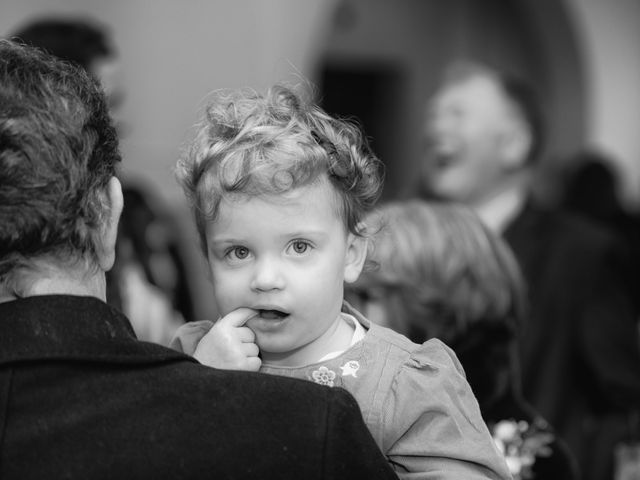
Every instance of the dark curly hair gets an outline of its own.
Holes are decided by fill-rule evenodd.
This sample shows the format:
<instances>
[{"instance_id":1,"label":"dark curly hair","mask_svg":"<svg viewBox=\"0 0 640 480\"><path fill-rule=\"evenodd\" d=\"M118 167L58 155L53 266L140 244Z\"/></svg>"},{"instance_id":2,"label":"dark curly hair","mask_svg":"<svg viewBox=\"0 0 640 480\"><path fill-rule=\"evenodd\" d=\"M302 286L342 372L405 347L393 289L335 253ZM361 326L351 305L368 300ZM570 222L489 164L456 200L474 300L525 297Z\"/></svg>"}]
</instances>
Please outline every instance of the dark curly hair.
<instances>
[{"instance_id":1,"label":"dark curly hair","mask_svg":"<svg viewBox=\"0 0 640 480\"><path fill-rule=\"evenodd\" d=\"M207 254L205 233L207 222L215 220L221 199L229 195L267 195L284 193L317 181L328 180L333 187L338 199L338 213L344 221L347 230L358 235L362 234L359 224L364 214L372 209L381 192L383 173L381 163L372 152L359 127L350 122L332 117L315 104L285 85L276 85L262 95L251 90L217 91L207 107L204 120L198 125L196 136L177 165L177 176L192 206L203 250Z\"/></svg>"},{"instance_id":2,"label":"dark curly hair","mask_svg":"<svg viewBox=\"0 0 640 480\"><path fill-rule=\"evenodd\" d=\"M109 116L104 96L99 84L82 69L70 63L61 61L37 49L7 40L0 40L0 283L10 283L12 272L29 266L32 260L43 255L52 255L60 259L96 258L92 233L102 222L105 214L104 191L111 177L115 175L117 163L121 160L115 129Z\"/></svg>"}]
</instances>

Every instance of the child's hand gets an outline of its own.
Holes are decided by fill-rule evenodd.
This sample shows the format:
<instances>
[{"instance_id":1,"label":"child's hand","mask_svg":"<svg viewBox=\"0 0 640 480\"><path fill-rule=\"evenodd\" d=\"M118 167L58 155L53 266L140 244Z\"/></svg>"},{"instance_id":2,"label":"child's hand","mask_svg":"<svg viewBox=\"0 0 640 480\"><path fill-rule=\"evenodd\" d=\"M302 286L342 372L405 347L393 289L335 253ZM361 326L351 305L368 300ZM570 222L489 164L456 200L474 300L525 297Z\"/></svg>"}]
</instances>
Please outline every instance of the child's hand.
<instances>
[{"instance_id":1,"label":"child's hand","mask_svg":"<svg viewBox=\"0 0 640 480\"><path fill-rule=\"evenodd\" d=\"M212 367L224 369L254 371L258 371L261 365L261 360L258 356L259 349L255 342L255 333L244 324L258 313L250 308L240 308L231 312L217 321L209 331L199 342L193 355L200 363Z\"/></svg>"}]
</instances>

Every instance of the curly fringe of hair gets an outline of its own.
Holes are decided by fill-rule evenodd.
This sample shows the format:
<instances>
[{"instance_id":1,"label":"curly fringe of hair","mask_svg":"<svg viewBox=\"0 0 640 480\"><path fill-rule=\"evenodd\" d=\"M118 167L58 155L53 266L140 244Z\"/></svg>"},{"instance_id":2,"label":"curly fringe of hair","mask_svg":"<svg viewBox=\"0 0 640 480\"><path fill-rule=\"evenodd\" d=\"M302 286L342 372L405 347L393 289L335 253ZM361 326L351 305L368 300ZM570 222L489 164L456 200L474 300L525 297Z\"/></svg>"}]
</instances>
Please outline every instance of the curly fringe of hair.
<instances>
[{"instance_id":1,"label":"curly fringe of hair","mask_svg":"<svg viewBox=\"0 0 640 480\"><path fill-rule=\"evenodd\" d=\"M339 213L349 231L359 235L363 233L359 225L364 214L372 209L381 192L383 172L381 163L372 152L360 128L355 123L332 117L315 104L285 85L275 85L263 95L251 90L217 91L206 108L204 118L198 126L196 135L177 164L176 175L191 205L203 249L206 255L205 229L208 222L215 220L222 198L235 195L259 196L281 194L327 178L340 199Z\"/></svg>"}]
</instances>

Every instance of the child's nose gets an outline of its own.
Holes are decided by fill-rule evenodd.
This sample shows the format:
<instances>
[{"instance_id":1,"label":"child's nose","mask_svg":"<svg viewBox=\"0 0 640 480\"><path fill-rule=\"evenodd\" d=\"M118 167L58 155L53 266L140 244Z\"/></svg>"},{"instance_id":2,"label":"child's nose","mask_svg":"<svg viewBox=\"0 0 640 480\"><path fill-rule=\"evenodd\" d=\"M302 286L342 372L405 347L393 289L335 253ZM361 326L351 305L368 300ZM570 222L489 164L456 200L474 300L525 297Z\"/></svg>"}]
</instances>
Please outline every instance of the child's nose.
<instances>
[{"instance_id":1,"label":"child's nose","mask_svg":"<svg viewBox=\"0 0 640 480\"><path fill-rule=\"evenodd\" d=\"M281 266L277 260L269 258L264 258L256 262L254 273L251 283L251 289L258 291L268 291L272 290L283 289L285 285L284 277Z\"/></svg>"}]
</instances>

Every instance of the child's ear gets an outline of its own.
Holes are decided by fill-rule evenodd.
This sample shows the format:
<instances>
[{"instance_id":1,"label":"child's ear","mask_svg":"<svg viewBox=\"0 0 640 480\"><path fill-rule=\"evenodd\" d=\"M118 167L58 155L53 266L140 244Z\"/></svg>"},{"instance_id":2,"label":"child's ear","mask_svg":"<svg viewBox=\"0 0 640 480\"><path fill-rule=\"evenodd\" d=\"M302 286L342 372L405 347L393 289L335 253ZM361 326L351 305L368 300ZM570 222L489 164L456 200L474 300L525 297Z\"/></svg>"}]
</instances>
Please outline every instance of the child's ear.
<instances>
[{"instance_id":1,"label":"child's ear","mask_svg":"<svg viewBox=\"0 0 640 480\"><path fill-rule=\"evenodd\" d=\"M361 273L366 259L368 248L368 238L349 233L348 238L344 275L345 282L352 283L357 280Z\"/></svg>"}]
</instances>

